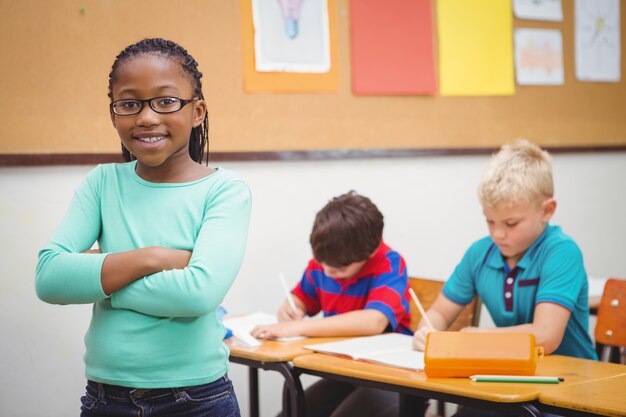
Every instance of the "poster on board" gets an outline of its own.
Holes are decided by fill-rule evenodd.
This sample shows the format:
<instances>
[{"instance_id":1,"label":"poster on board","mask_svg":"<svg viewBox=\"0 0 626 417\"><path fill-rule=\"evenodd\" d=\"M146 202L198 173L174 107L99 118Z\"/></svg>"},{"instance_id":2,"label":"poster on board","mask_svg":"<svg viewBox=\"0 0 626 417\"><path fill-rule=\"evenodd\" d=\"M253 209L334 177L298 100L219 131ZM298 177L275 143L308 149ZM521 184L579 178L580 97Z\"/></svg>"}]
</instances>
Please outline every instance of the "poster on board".
<instances>
[{"instance_id":1,"label":"poster on board","mask_svg":"<svg viewBox=\"0 0 626 417\"><path fill-rule=\"evenodd\" d=\"M306 1L300 0L280 0L276 1L258 0L253 0L252 5L254 30L255 36L254 40L256 71L263 72L273 72L277 71L290 72L321 73L328 72L331 65L328 9L327 0Z\"/></svg>"},{"instance_id":2,"label":"poster on board","mask_svg":"<svg viewBox=\"0 0 626 417\"><path fill-rule=\"evenodd\" d=\"M564 85L563 53L562 42L562 35L559 30L537 29L517 29L514 34L515 46L516 79L518 85Z\"/></svg>"},{"instance_id":3,"label":"poster on board","mask_svg":"<svg viewBox=\"0 0 626 417\"><path fill-rule=\"evenodd\" d=\"M621 61L620 50L620 7L619 0L575 0L575 57L576 79L583 81L612 82L619 82L621 77L620 68Z\"/></svg>"},{"instance_id":4,"label":"poster on board","mask_svg":"<svg viewBox=\"0 0 626 417\"><path fill-rule=\"evenodd\" d=\"M513 0L513 10L516 17L520 19L554 21L563 21L563 16L561 0Z\"/></svg>"}]
</instances>

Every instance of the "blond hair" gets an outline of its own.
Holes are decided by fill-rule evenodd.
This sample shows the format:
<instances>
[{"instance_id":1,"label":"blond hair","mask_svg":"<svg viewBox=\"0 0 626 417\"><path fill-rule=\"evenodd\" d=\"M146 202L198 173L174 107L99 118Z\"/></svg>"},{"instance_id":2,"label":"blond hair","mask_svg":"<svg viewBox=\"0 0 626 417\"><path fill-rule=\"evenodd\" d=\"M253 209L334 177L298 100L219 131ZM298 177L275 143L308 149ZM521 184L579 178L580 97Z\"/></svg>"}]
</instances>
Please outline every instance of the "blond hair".
<instances>
[{"instance_id":1,"label":"blond hair","mask_svg":"<svg viewBox=\"0 0 626 417\"><path fill-rule=\"evenodd\" d=\"M503 145L497 154L493 155L481 180L478 187L478 196L482 204L489 207L493 207L501 203L511 203L524 202L536 204L553 197L554 191L551 158L548 152L543 150L538 146L524 139L519 139L511 143Z\"/></svg>"}]
</instances>

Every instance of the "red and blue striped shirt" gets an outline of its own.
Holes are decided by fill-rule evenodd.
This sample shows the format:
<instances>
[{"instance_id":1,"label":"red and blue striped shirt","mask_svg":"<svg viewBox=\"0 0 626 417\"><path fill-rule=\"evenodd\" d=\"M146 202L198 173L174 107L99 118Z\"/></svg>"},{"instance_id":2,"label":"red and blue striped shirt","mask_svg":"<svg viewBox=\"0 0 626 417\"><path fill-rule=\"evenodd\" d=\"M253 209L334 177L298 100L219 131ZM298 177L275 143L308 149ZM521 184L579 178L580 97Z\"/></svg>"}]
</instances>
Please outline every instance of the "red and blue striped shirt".
<instances>
[{"instance_id":1,"label":"red and blue striped shirt","mask_svg":"<svg viewBox=\"0 0 626 417\"><path fill-rule=\"evenodd\" d=\"M307 268L299 284L291 292L300 299L306 307L308 315L312 316L322 311L325 317L362 309L373 309L382 312L389 321L389 327L391 331L408 334L412 334L410 327L410 306L408 279L405 262L401 255L382 242L373 256L369 258L361 270L354 277L347 279L334 279L325 274L321 265L314 259L310 260Z\"/></svg>"}]
</instances>

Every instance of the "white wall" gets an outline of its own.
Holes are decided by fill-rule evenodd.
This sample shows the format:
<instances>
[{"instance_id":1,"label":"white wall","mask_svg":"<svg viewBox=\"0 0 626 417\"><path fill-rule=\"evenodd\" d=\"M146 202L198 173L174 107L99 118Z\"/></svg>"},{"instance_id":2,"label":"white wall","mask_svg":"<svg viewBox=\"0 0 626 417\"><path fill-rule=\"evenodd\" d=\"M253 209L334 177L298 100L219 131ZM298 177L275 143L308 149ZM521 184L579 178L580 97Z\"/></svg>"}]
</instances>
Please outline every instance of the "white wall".
<instances>
[{"instance_id":1,"label":"white wall","mask_svg":"<svg viewBox=\"0 0 626 417\"><path fill-rule=\"evenodd\" d=\"M445 279L471 242L487 233L475 193L475 188L487 157L467 157L281 162L226 163L221 166L238 171L247 179L253 191L253 212L247 254L238 279L224 303L231 312L242 313L258 310L273 312L283 298L277 275L281 270L292 284L298 279L310 255L308 238L314 215L331 197L352 189L370 197L386 216L385 240L405 256L410 274ZM92 167L0 168L0 262L3 272L0 278L0 335L0 416L78 416L79 399L84 388L82 339L89 320L90 306L57 306L44 304L35 297L33 283L37 252L57 225L71 198L74 189ZM626 153L603 154L555 155L554 166L558 209L553 223L562 225L565 231L576 239L584 252L589 276L626 276ZM280 376L262 371L261 410L263 416L273 416L280 404ZM246 368L234 365L231 370L244 416L248 413Z\"/></svg>"}]
</instances>

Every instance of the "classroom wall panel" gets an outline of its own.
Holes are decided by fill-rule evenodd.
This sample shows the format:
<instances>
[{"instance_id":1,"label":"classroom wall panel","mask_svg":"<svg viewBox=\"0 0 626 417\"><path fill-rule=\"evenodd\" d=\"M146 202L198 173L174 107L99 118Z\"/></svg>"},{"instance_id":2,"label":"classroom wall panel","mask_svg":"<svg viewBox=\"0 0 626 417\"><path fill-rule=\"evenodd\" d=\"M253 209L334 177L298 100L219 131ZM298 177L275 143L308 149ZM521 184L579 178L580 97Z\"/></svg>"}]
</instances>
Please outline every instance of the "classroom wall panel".
<instances>
[{"instance_id":1,"label":"classroom wall panel","mask_svg":"<svg viewBox=\"0 0 626 417\"><path fill-rule=\"evenodd\" d=\"M196 57L204 74L204 90L209 109L211 151L219 153L253 153L299 151L466 149L494 148L516 137L526 137L547 147L622 148L626 145L626 83L584 83L574 80L573 0L563 0L564 22L514 21L514 27L543 27L563 31L565 75L565 86L537 87L517 86L515 95L508 97L356 96L351 93L348 0L337 0L338 14L340 88L338 93L276 94L243 92L240 8L239 1L191 0L176 2L165 0L105 1L93 0L53 2L38 0L11 1L0 0L0 84L5 97L0 103L3 128L0 138L0 155L45 154L115 154L119 152L119 141L110 123L107 93L108 72L116 54L128 44L149 36L166 37L181 43ZM621 7L621 22L625 21L626 7ZM623 51L626 40L622 29L621 45ZM622 59L622 75L626 72Z\"/></svg>"}]
</instances>

